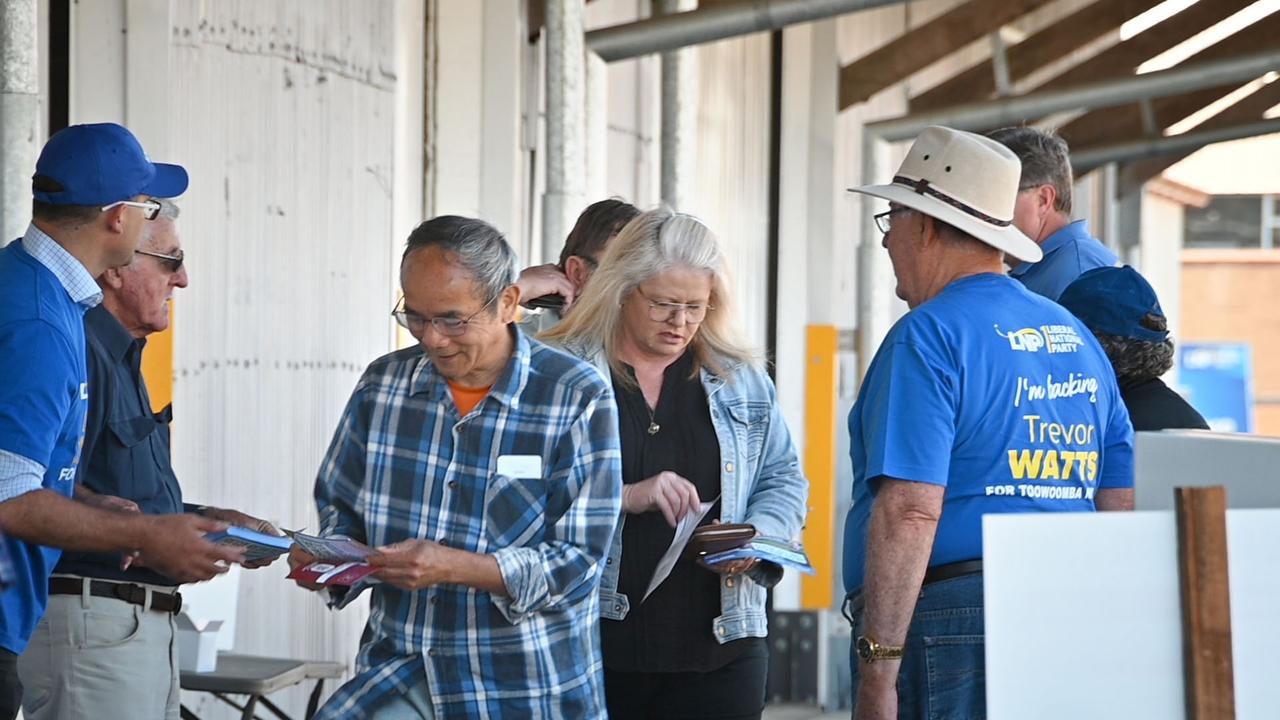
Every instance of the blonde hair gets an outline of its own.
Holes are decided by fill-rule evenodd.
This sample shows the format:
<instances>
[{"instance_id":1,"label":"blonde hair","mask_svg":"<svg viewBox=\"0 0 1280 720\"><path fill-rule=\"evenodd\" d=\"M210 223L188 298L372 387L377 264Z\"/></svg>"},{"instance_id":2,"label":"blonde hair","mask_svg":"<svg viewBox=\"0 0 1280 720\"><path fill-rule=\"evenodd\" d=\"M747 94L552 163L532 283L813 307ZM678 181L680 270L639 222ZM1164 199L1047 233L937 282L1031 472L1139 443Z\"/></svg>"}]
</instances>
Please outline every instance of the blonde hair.
<instances>
[{"instance_id":1,"label":"blonde hair","mask_svg":"<svg viewBox=\"0 0 1280 720\"><path fill-rule=\"evenodd\" d=\"M540 339L572 350L587 351L602 347L616 376L629 381L618 356L623 301L642 283L671 268L680 267L710 272L712 287L707 314L690 343L693 354L695 376L702 366L723 377L732 364L758 364L759 354L743 341L737 326L730 278L725 257L714 234L699 219L663 208L643 212L629 222L606 247L601 263L568 314L558 325L541 335Z\"/></svg>"}]
</instances>

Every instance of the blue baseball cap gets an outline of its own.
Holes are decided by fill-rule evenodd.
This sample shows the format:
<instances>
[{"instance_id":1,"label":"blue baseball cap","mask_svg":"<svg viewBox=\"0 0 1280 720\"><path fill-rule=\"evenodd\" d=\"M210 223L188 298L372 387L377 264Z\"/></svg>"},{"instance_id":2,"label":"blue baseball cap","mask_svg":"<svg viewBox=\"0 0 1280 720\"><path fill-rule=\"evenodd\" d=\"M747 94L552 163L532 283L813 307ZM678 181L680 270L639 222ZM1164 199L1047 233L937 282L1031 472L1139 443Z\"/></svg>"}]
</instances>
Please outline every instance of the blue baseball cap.
<instances>
[{"instance_id":1,"label":"blue baseball cap","mask_svg":"<svg viewBox=\"0 0 1280 720\"><path fill-rule=\"evenodd\" d=\"M1149 329L1141 325L1140 320L1148 314L1164 317L1155 291L1142 275L1130 266L1095 268L1084 273L1064 290L1057 302L1070 311L1096 333L1160 343L1168 339L1168 332Z\"/></svg>"},{"instance_id":2,"label":"blue baseball cap","mask_svg":"<svg viewBox=\"0 0 1280 720\"><path fill-rule=\"evenodd\" d=\"M188 185L188 175L185 169L178 165L151 162L136 138L127 128L114 123L71 125L52 136L41 151L33 178L33 200L55 205L76 205L87 206L104 205L142 195L163 198L174 198L184 193Z\"/></svg>"}]
</instances>

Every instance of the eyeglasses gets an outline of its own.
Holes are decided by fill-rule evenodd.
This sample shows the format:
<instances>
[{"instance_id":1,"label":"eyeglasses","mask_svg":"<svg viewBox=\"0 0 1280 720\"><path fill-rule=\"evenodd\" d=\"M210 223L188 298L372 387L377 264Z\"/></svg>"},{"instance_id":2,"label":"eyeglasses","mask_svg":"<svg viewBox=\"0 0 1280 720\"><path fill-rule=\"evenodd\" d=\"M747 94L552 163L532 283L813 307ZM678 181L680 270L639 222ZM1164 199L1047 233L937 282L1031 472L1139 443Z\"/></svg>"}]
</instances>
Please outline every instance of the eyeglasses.
<instances>
[{"instance_id":1,"label":"eyeglasses","mask_svg":"<svg viewBox=\"0 0 1280 720\"><path fill-rule=\"evenodd\" d=\"M894 215L899 213L912 211L912 208L904 207L897 207L873 216L877 227L882 234L888 234L892 227Z\"/></svg>"},{"instance_id":2,"label":"eyeglasses","mask_svg":"<svg viewBox=\"0 0 1280 720\"><path fill-rule=\"evenodd\" d=\"M501 295L494 295L482 308L466 318L459 318L444 316L426 318L404 307L404 297L399 301L391 314L398 324L407 329L415 338L420 338L425 330L428 323L432 325L437 333L447 337L457 337L465 334L473 320L491 306Z\"/></svg>"},{"instance_id":3,"label":"eyeglasses","mask_svg":"<svg viewBox=\"0 0 1280 720\"><path fill-rule=\"evenodd\" d=\"M651 298L638 286L635 291L648 302L648 316L651 321L658 322L668 322L674 319L678 313L683 312L687 323L694 324L700 323L705 317L708 310L713 310L714 306L707 304L692 304L663 301L658 301Z\"/></svg>"},{"instance_id":4,"label":"eyeglasses","mask_svg":"<svg viewBox=\"0 0 1280 720\"><path fill-rule=\"evenodd\" d=\"M150 200L139 202L121 200L102 207L100 210L104 212L118 206L127 206L140 208L144 210L144 218L149 221L157 218L162 208L161 204L155 200Z\"/></svg>"},{"instance_id":5,"label":"eyeglasses","mask_svg":"<svg viewBox=\"0 0 1280 720\"><path fill-rule=\"evenodd\" d=\"M159 259L161 265L168 273L176 273L183 268L185 255L182 250L178 250L175 254L171 255L142 250L135 250L136 255L137 254L153 257Z\"/></svg>"}]
</instances>

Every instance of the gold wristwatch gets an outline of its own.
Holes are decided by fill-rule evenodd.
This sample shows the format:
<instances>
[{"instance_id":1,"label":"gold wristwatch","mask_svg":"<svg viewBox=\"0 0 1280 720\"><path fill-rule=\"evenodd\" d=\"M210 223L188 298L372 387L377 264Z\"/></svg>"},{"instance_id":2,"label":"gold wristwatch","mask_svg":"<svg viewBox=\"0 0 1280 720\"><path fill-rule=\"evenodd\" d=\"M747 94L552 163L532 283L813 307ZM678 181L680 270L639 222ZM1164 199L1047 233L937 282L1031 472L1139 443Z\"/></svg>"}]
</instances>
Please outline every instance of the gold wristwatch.
<instances>
[{"instance_id":1,"label":"gold wristwatch","mask_svg":"<svg viewBox=\"0 0 1280 720\"><path fill-rule=\"evenodd\" d=\"M865 663L871 663L878 660L901 659L904 653L904 647L881 644L866 636L859 636L856 640L855 647L858 657Z\"/></svg>"}]
</instances>

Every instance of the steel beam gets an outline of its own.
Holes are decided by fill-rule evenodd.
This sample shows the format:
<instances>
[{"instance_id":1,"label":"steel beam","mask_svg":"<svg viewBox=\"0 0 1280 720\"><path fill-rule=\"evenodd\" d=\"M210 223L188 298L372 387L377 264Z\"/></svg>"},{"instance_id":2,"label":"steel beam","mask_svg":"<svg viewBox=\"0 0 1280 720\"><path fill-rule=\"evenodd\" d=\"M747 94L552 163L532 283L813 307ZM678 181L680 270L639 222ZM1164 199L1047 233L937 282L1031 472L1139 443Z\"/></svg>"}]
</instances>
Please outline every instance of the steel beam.
<instances>
[{"instance_id":1,"label":"steel beam","mask_svg":"<svg viewBox=\"0 0 1280 720\"><path fill-rule=\"evenodd\" d=\"M1063 111L1095 109L1234 83L1243 83L1280 68L1280 50L1270 50L1218 61L1176 66L1172 69L1082 85L1059 90L1048 90L1006 99L972 103L876 122L866 126L867 134L887 141L899 141L911 138L930 125L944 125L961 130L981 130L1013 124Z\"/></svg>"},{"instance_id":2,"label":"steel beam","mask_svg":"<svg viewBox=\"0 0 1280 720\"><path fill-rule=\"evenodd\" d=\"M1071 153L1072 164L1077 177L1110 162L1128 162L1197 150L1207 145L1280 132L1280 118L1200 131L1192 131L1177 135L1129 141L1079 150Z\"/></svg>"},{"instance_id":3,"label":"steel beam","mask_svg":"<svg viewBox=\"0 0 1280 720\"><path fill-rule=\"evenodd\" d=\"M790 25L824 19L843 14L900 3L904 0L743 0L735 3L657 17L592 31L586 34L586 46L608 62L612 62L753 33L776 30Z\"/></svg>"}]
</instances>

